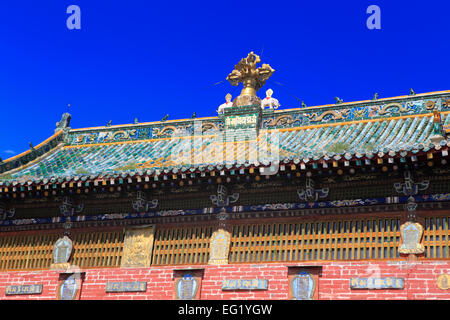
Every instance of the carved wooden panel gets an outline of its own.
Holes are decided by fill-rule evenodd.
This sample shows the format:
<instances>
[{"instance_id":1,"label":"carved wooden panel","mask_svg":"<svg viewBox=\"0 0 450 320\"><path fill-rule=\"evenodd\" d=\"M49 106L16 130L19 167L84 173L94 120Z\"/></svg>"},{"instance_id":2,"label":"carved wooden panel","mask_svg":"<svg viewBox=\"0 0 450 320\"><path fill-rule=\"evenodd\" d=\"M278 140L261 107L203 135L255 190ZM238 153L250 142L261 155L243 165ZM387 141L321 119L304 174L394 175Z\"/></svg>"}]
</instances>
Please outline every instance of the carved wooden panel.
<instances>
[{"instance_id":1,"label":"carved wooden panel","mask_svg":"<svg viewBox=\"0 0 450 320\"><path fill-rule=\"evenodd\" d=\"M294 223L241 224L232 226L229 263L291 261L320 260L348 260L371 259L394 259L399 258L398 247L400 240L400 218L373 218L371 219L344 220L305 221Z\"/></svg>"},{"instance_id":2,"label":"carved wooden panel","mask_svg":"<svg viewBox=\"0 0 450 320\"><path fill-rule=\"evenodd\" d=\"M424 229L423 244L425 248L425 258L450 258L450 240L449 235L450 216L437 216L435 217L428 217L424 219Z\"/></svg>"},{"instance_id":3,"label":"carved wooden panel","mask_svg":"<svg viewBox=\"0 0 450 320\"><path fill-rule=\"evenodd\" d=\"M155 234L154 248L153 252L152 263L154 265L165 265L196 264L205 264L208 262L209 254L209 243L212 232L212 226L190 226L188 227L158 227Z\"/></svg>"},{"instance_id":4,"label":"carved wooden panel","mask_svg":"<svg viewBox=\"0 0 450 320\"><path fill-rule=\"evenodd\" d=\"M53 261L53 255L54 245L60 236L60 234L39 232L41 233L7 234L0 236L0 270L21 270L44 269L50 268ZM82 232L84 231L73 232L73 254L68 264L77 266L81 268L98 267L116 267L120 265L123 243L123 230L117 230L115 231L96 231Z\"/></svg>"},{"instance_id":5,"label":"carved wooden panel","mask_svg":"<svg viewBox=\"0 0 450 320\"><path fill-rule=\"evenodd\" d=\"M117 230L113 231L93 231L76 233L73 240L74 244L74 251L71 263L81 268L98 267L116 267L120 266L122 254L124 234L122 230Z\"/></svg>"},{"instance_id":6,"label":"carved wooden panel","mask_svg":"<svg viewBox=\"0 0 450 320\"><path fill-rule=\"evenodd\" d=\"M0 236L0 270L40 269L49 268L52 262L53 256L53 245L58 238L58 234L40 233L42 234L31 234L20 234Z\"/></svg>"}]
</instances>

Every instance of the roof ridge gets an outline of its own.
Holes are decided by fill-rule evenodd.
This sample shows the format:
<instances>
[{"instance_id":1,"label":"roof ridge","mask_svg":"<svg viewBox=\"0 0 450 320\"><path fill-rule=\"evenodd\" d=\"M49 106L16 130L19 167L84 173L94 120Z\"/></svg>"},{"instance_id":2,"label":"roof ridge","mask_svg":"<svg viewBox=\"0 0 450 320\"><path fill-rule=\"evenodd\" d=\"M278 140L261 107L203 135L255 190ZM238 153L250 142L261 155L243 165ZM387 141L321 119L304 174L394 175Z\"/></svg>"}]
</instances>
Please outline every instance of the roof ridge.
<instances>
[{"instance_id":1,"label":"roof ridge","mask_svg":"<svg viewBox=\"0 0 450 320\"><path fill-rule=\"evenodd\" d=\"M337 104L330 104L314 106L302 108L290 108L277 110L273 110L274 114L280 114L298 111L305 113L312 111L318 111L323 109L332 110L338 110L353 106L382 103L393 101L397 101L412 100L424 97L441 96L446 94L450 94L450 90L445 90L441 91L436 91L411 95L407 95L383 98L375 99L377 100L362 100L358 101L344 102ZM177 119L162 121L153 121L138 123L112 125L108 126L100 126L71 129L70 132L78 132L92 130L106 130L124 128L137 128L154 125L177 124L185 122L191 122L209 120L221 121L219 116L210 116L208 117L202 117L191 119L187 118L183 119Z\"/></svg>"}]
</instances>

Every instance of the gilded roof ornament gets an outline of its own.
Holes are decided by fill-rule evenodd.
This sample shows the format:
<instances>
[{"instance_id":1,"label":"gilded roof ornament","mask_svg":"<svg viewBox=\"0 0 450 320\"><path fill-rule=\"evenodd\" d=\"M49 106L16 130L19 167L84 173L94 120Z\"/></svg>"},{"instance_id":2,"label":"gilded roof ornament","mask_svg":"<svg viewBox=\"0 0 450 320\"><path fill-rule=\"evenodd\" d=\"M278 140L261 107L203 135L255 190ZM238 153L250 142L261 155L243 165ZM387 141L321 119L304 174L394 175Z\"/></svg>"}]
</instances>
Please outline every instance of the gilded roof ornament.
<instances>
[{"instance_id":1,"label":"gilded roof ornament","mask_svg":"<svg viewBox=\"0 0 450 320\"><path fill-rule=\"evenodd\" d=\"M233 104L235 106L239 106L255 104L259 104L259 98L257 98L256 93L265 83L275 70L268 64L262 64L262 66L257 69L257 64L261 62L260 57L252 52L250 52L246 58L241 59L239 63L235 67L235 69L225 78L234 86L238 86L240 82L243 84L243 88L239 97L236 98Z\"/></svg>"}]
</instances>

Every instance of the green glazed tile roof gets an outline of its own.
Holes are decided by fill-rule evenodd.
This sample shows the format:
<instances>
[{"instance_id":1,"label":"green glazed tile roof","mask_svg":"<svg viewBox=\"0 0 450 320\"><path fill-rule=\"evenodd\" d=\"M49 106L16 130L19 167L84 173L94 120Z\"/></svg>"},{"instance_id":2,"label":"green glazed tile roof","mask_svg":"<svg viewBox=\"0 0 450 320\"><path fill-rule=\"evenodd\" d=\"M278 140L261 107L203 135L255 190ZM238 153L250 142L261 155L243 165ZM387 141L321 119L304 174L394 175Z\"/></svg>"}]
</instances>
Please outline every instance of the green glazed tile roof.
<instances>
[{"instance_id":1,"label":"green glazed tile roof","mask_svg":"<svg viewBox=\"0 0 450 320\"><path fill-rule=\"evenodd\" d=\"M449 94L444 97L421 98L412 103L406 98L396 105L389 101L375 109L369 101L367 108L357 105L352 108L348 105L331 108L310 108L303 110L287 110L275 113L265 113L257 141L224 142L222 138L223 128L221 118L209 118L203 121L203 130L195 131L191 122L187 120L146 125L136 125L70 130L59 144L35 158L10 170L0 171L0 184L8 184L12 181L33 181L37 182L48 179L68 180L76 176L94 179L98 175L110 175L178 173L218 169L237 169L259 164L268 165L273 162L294 163L334 159L370 158L377 154L405 154L409 152L428 151L434 147L448 146L448 140L444 138L437 146L431 143L429 138L433 133L433 116L429 101L433 101L432 106L440 108L442 125L450 125L450 111L446 104ZM372 116L357 117L366 112L372 112ZM7 159L3 165L8 165Z\"/></svg>"}]
</instances>

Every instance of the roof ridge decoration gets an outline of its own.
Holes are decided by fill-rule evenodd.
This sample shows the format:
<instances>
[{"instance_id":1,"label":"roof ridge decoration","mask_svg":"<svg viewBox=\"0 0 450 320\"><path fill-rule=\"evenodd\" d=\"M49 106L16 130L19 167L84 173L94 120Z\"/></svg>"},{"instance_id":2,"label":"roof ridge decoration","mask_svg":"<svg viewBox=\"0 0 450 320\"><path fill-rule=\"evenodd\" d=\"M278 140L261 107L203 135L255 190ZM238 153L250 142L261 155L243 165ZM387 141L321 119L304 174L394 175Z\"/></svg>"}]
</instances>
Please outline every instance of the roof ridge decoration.
<instances>
[{"instance_id":1,"label":"roof ridge decoration","mask_svg":"<svg viewBox=\"0 0 450 320\"><path fill-rule=\"evenodd\" d=\"M265 83L271 76L275 70L271 68L271 66L267 64L263 64L262 66L257 68L256 65L261 62L260 57L252 52L250 52L246 58L241 59L232 72L225 78L234 86L238 86L240 82L243 84L243 88L240 94L233 102L233 107L249 106L254 105L261 106L261 100L257 97L256 93Z\"/></svg>"},{"instance_id":2,"label":"roof ridge decoration","mask_svg":"<svg viewBox=\"0 0 450 320\"><path fill-rule=\"evenodd\" d=\"M393 100L386 99L373 101L359 102L352 107L352 103L300 109L291 109L277 110L269 109L261 110L261 129L277 129L301 127L334 123L340 123L365 120L386 119L388 120L395 117L428 114L437 111L446 113L450 111L450 90L440 93L435 93L404 97ZM194 127L202 126L201 134L215 134L225 129L224 116L219 113L219 117L185 119L177 121L133 124L114 127L104 127L70 130L68 134L68 145L79 145L154 139L180 137L189 137L194 135ZM238 111L235 107L229 108L223 108L224 103L219 111L224 112ZM231 96L228 103L231 104Z\"/></svg>"},{"instance_id":3,"label":"roof ridge decoration","mask_svg":"<svg viewBox=\"0 0 450 320\"><path fill-rule=\"evenodd\" d=\"M63 114L61 119L58 123L57 121L56 124L55 133L61 130L66 131L66 132L72 128L69 127L71 119L71 114L70 114L66 112L66 113Z\"/></svg>"}]
</instances>

